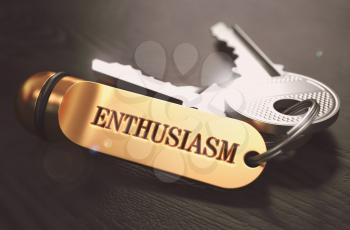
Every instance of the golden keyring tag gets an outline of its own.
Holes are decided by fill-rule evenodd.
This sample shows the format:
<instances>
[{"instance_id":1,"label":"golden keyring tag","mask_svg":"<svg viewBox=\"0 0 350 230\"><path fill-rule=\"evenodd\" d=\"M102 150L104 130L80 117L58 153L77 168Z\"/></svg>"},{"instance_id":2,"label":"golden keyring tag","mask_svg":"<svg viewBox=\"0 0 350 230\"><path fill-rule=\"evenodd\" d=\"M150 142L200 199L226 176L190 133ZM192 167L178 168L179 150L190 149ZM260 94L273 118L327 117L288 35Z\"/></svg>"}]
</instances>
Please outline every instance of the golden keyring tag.
<instances>
[{"instance_id":1,"label":"golden keyring tag","mask_svg":"<svg viewBox=\"0 0 350 230\"><path fill-rule=\"evenodd\" d=\"M257 178L263 170L265 165L250 167L245 162L246 153L254 152L258 154L266 151L266 147L263 139L259 132L250 125L242 121L219 116L154 98L93 82L84 81L70 76L66 76L56 82L56 86L52 88L45 110L45 124L55 122L51 119L58 119L59 130L71 141L86 148L185 177L223 188L237 188L247 185ZM28 116L21 113L35 109L41 89L54 73L48 72L34 75L22 87L18 102L18 107L20 118L28 127ZM45 134L51 131L45 126ZM49 112L58 114L56 117ZM51 129L56 126L51 124Z\"/></svg>"}]
</instances>

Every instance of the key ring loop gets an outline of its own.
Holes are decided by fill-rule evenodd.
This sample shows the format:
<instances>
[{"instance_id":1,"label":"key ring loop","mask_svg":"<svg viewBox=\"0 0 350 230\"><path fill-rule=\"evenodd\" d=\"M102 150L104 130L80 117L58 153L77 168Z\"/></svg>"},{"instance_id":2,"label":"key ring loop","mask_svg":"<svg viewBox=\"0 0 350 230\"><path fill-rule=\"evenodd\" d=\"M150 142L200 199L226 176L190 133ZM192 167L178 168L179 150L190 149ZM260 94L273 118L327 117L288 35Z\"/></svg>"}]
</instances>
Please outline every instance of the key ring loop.
<instances>
[{"instance_id":1,"label":"key ring loop","mask_svg":"<svg viewBox=\"0 0 350 230\"><path fill-rule=\"evenodd\" d=\"M284 113L291 115L295 115L304 110L308 109L305 115L296 125L289 130L284 138L276 145L262 154L257 155L247 158L247 162L249 165L256 166L261 164L283 153L283 149L287 147L290 143L296 140L299 136L301 134L307 130L307 129L312 123L318 114L320 109L319 104L313 99L307 99L296 104L285 110Z\"/></svg>"}]
</instances>

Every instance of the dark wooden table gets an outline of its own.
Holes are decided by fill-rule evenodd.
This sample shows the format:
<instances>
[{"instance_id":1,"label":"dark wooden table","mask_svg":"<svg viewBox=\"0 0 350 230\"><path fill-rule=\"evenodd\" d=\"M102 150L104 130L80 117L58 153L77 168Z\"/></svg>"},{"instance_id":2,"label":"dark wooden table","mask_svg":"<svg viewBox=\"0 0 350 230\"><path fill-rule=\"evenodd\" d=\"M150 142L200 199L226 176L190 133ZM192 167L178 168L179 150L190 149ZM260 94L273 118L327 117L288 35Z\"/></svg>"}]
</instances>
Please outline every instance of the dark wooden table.
<instances>
[{"instance_id":1,"label":"dark wooden table","mask_svg":"<svg viewBox=\"0 0 350 230\"><path fill-rule=\"evenodd\" d=\"M1 72L0 95L0 141L1 145L0 176L0 229L99 229L299 229L349 229L350 199L350 144L349 140L350 120L349 92L350 76L350 2L345 0L324 1L314 0L277 1L269 0L212 1L208 0L186 1L149 1L105 0L53 1L49 0L21 1L12 0L0 2L0 62ZM326 131L318 133L289 160L271 162L262 176L248 187L237 190L221 190L183 179L177 180L173 183L164 183L164 175L157 175L150 169L69 145L45 142L23 129L16 120L14 109L14 101L18 87L29 74L43 70L64 70L87 79L95 79L90 67L91 60L96 57L106 60L135 65L135 49L145 41L155 41L163 46L167 58L164 76L157 76L177 83L201 85L201 67L206 57L218 49L209 33L208 28L217 21L240 24L276 63L283 63L287 70L311 76L326 83L338 93L342 101L341 112L337 122ZM180 77L172 58L175 47L184 42L193 45L199 51L199 60L191 71ZM149 61L155 58L150 54Z\"/></svg>"}]
</instances>

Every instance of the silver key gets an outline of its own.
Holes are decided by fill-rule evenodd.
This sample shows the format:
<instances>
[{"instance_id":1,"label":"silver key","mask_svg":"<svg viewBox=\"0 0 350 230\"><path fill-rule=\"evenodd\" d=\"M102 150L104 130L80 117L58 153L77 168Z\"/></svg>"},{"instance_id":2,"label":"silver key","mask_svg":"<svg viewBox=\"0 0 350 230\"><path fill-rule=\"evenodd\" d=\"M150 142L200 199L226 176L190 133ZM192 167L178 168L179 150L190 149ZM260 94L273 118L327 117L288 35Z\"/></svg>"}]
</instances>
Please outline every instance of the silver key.
<instances>
[{"instance_id":1,"label":"silver key","mask_svg":"<svg viewBox=\"0 0 350 230\"><path fill-rule=\"evenodd\" d=\"M198 93L204 89L193 86L176 86L168 82L164 82L151 76L143 75L141 71L136 69L129 65L124 65L117 62L109 63L95 58L92 62L92 69L96 72L101 73L117 81L112 81L112 86L118 86L118 81L123 81L140 87L145 90L151 90L162 94L166 96L180 100L182 105L189 107L193 107L201 110L225 116L225 111L221 105L224 101L215 106L213 103L213 98L217 98L220 93L216 91L221 88L215 84L213 84L202 93ZM102 83L110 83L112 79L106 80L102 79ZM223 94L226 91L222 90Z\"/></svg>"},{"instance_id":2,"label":"silver key","mask_svg":"<svg viewBox=\"0 0 350 230\"><path fill-rule=\"evenodd\" d=\"M199 91L199 88L194 86L176 86L168 82L164 82L157 79L153 77L143 75L141 71L135 69L129 65L123 65L116 62L112 63L108 63L98 59L94 59L92 62L92 69L97 72L110 76L116 79L124 81L141 87L145 89L151 90L176 99L180 100L184 106L190 106L197 103L199 99L197 91Z\"/></svg>"},{"instance_id":3,"label":"silver key","mask_svg":"<svg viewBox=\"0 0 350 230\"><path fill-rule=\"evenodd\" d=\"M314 79L298 74L283 71L281 66L273 64L268 58L248 36L237 25L231 28L222 23L218 23L211 28L212 33L218 40L226 43L229 47L233 48L238 57L235 62L237 67L232 70L239 73L241 77L231 81L227 87L210 86L203 94L209 92L213 94L213 87L217 90L216 97L212 99L212 104L219 110L224 110L227 116L238 118L246 121L250 123L262 132L272 134L279 134L284 133L293 126L301 119L301 115L293 116L282 113L283 109L298 101L309 99L314 99L320 104L320 112L310 128L315 131L330 126L336 119L339 111L340 103L338 97L334 91L324 84Z\"/></svg>"},{"instance_id":4,"label":"silver key","mask_svg":"<svg viewBox=\"0 0 350 230\"><path fill-rule=\"evenodd\" d=\"M337 116L339 109L339 99L333 91L323 84L313 79L304 76L283 71L283 67L272 63L263 53L248 37L239 27L235 26L235 31L221 23L219 23L212 28L212 33L220 40L224 41L240 55L236 61L237 67L234 71L239 71L242 77L232 81L224 87L218 84L213 84L199 94L200 89L198 87L188 86L179 87L167 82L163 82L152 77L143 75L140 71L118 63L107 63L97 59L94 60L92 66L93 70L113 77L163 94L181 100L185 106L193 107L220 115L232 117L247 121L263 132L273 134L278 134L286 132L289 128L298 122L301 116L291 116L283 114L277 111L275 107L288 107L291 99L298 100L302 100L310 98L314 98L321 104L321 110L317 120L313 124L312 128L323 128L333 123ZM254 66L253 70L248 67ZM276 77L271 77L271 75L276 75ZM253 80L255 84L251 84Z\"/></svg>"}]
</instances>

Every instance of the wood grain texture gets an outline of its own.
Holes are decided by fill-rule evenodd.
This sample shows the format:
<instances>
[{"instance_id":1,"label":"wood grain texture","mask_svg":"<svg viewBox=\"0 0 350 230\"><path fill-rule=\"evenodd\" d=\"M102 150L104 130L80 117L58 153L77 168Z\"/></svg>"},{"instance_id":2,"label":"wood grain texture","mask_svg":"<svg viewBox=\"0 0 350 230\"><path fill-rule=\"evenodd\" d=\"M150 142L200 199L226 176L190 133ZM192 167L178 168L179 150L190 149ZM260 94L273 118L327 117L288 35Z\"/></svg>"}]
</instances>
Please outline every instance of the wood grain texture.
<instances>
[{"instance_id":1,"label":"wood grain texture","mask_svg":"<svg viewBox=\"0 0 350 230\"><path fill-rule=\"evenodd\" d=\"M324 1L313 0L279 1L268 0L262 1L251 0L221 1L200 0L192 1L144 1L108 0L94 1L88 0L66 1L37 0L33 1L8 1L0 3L0 61L1 71L0 96L0 142L1 146L0 175L0 229L212 229L349 229L350 197L350 146L349 142L350 118L349 93L350 55L350 4L347 0ZM179 83L200 85L201 64L208 55L216 51L215 41L207 31L213 23L223 20L228 23L239 23L275 62L284 64L288 70L316 78L331 86L339 95L342 102L341 113L336 124L327 130L315 135L290 159L271 162L258 180L246 188L230 191L218 189L184 179L178 179L156 173L153 170L78 148L69 144L45 142L27 132L17 123L13 106L16 92L21 82L31 73L43 70L64 70L89 79L95 78L90 69L91 59L97 57L107 60L135 65L134 56L135 49L143 42L149 40L159 42L165 50L168 58L164 79ZM181 78L172 59L172 53L176 46L184 41L198 48L200 60L190 73ZM170 180L177 180L173 183L164 183L159 178Z\"/></svg>"}]
</instances>

